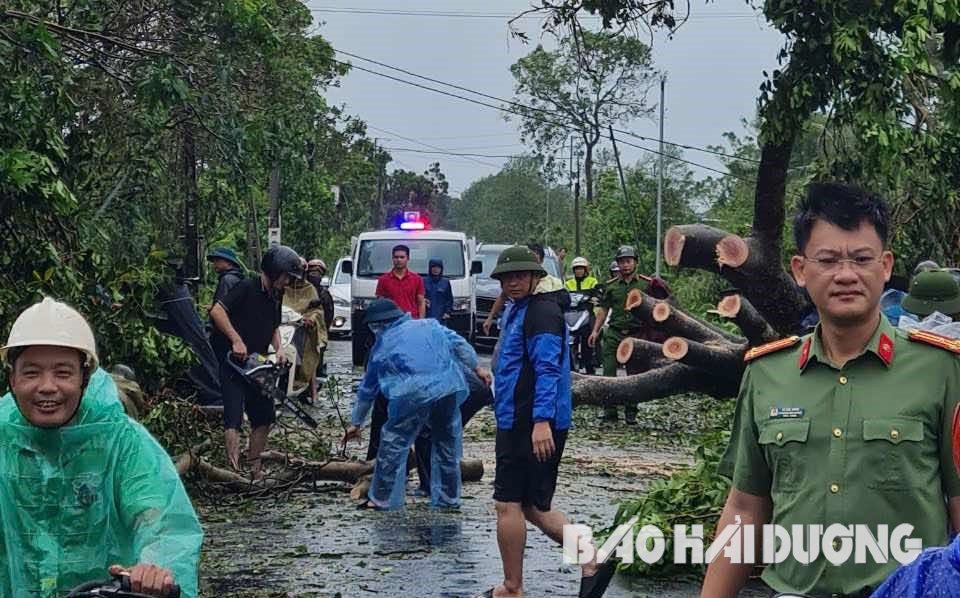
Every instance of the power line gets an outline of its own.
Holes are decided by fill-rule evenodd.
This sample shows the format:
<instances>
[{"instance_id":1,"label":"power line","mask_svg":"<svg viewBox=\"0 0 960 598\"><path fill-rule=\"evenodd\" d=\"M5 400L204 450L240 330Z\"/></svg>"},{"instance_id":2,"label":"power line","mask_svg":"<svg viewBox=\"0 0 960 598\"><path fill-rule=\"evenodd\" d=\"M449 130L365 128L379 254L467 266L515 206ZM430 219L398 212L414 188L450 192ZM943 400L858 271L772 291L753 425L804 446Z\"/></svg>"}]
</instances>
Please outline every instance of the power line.
<instances>
[{"instance_id":1,"label":"power line","mask_svg":"<svg viewBox=\"0 0 960 598\"><path fill-rule=\"evenodd\" d=\"M529 106L447 82L416 73L408 70L354 54L340 49L335 49L336 52L344 55L399 72L434 83L514 106L521 110L545 113L553 117L565 117L556 111L544 108ZM747 162L759 164L759 160L728 154L719 151L663 140L665 144L680 148ZM628 130L614 129L615 132L645 141L658 141L660 140L636 134Z\"/></svg>"},{"instance_id":2,"label":"power line","mask_svg":"<svg viewBox=\"0 0 960 598\"><path fill-rule=\"evenodd\" d=\"M450 92L442 90L362 67L333 59L337 63L395 81L479 105L512 114L518 115L522 114L497 105L492 104ZM705 165L665 153L666 158L680 161L705 170L715 172L725 176L729 176L746 180L750 179L719 170ZM530 118L565 128L572 131L579 131L575 126L537 117ZM662 152L624 141L625 144L659 156ZM497 167L488 164L483 165Z\"/></svg>"},{"instance_id":3,"label":"power line","mask_svg":"<svg viewBox=\"0 0 960 598\"><path fill-rule=\"evenodd\" d=\"M367 8L325 7L316 7L309 10L314 13L389 16L423 17L459 18L474 19L533 19L543 20L546 16L535 14L499 13L472 11L448 11L432 9L405 9ZM719 20L742 19L755 19L759 16L755 13L712 13L688 16L687 20ZM602 21L600 16L580 16L579 20Z\"/></svg>"},{"instance_id":4,"label":"power line","mask_svg":"<svg viewBox=\"0 0 960 598\"><path fill-rule=\"evenodd\" d=\"M411 152L425 154L434 154L454 156L470 156L492 158L499 158L510 159L515 158L534 157L530 154L490 154L472 153L449 151L423 150L415 148L405 148L383 147L382 149L389 151ZM558 157L557 160L570 160L570 158L562 157Z\"/></svg>"},{"instance_id":5,"label":"power line","mask_svg":"<svg viewBox=\"0 0 960 598\"><path fill-rule=\"evenodd\" d=\"M450 151L441 147L432 145L413 138L404 136L398 133L376 127L372 125L368 125L369 128L394 136L400 139L421 145L425 147L444 152ZM481 165L487 166L493 168L497 168L500 166L468 157L469 160Z\"/></svg>"}]
</instances>

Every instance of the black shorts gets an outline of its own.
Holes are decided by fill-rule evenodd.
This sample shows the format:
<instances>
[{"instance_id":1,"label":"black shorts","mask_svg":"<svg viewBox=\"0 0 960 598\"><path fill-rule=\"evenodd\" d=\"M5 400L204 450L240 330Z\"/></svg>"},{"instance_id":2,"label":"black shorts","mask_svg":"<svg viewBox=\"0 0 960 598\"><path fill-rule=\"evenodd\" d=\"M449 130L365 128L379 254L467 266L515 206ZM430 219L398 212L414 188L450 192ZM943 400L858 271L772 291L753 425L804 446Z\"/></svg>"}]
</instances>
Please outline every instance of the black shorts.
<instances>
[{"instance_id":1,"label":"black shorts","mask_svg":"<svg viewBox=\"0 0 960 598\"><path fill-rule=\"evenodd\" d=\"M250 421L251 426L255 428L273 424L276 419L275 407L271 399L264 396L254 385L243 379L236 370L223 360L220 368L221 388L224 410L224 428L239 430L242 426L244 410Z\"/></svg>"},{"instance_id":2,"label":"black shorts","mask_svg":"<svg viewBox=\"0 0 960 598\"><path fill-rule=\"evenodd\" d=\"M567 430L553 430L553 437L556 450L553 456L546 462L539 462L533 454L531 435L533 429L525 426L511 429L498 429L496 436L496 468L494 486L494 501L520 503L525 507L533 506L542 512L550 511L557 480L559 464L568 434Z\"/></svg>"}]
</instances>

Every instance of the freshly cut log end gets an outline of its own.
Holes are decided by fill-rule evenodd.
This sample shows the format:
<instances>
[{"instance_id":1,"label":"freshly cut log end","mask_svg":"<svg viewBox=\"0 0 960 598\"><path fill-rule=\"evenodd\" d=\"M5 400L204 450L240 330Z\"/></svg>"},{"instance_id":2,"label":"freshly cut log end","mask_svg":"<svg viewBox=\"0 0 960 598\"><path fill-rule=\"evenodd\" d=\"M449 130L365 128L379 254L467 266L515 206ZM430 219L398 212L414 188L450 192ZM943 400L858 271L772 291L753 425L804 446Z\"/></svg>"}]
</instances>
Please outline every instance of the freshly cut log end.
<instances>
[{"instance_id":1,"label":"freshly cut log end","mask_svg":"<svg viewBox=\"0 0 960 598\"><path fill-rule=\"evenodd\" d=\"M749 249L747 243L740 237L736 235L728 235L719 241L716 246L717 263L721 266L729 266L735 268L742 266L747 260L749 256Z\"/></svg>"},{"instance_id":2,"label":"freshly cut log end","mask_svg":"<svg viewBox=\"0 0 960 598\"><path fill-rule=\"evenodd\" d=\"M669 304L664 301L659 301L654 307L652 311L652 316L655 322L664 322L670 317L672 310Z\"/></svg>"},{"instance_id":3,"label":"freshly cut log end","mask_svg":"<svg viewBox=\"0 0 960 598\"><path fill-rule=\"evenodd\" d=\"M631 289L628 293L625 304L625 309L629 311L630 310L643 304L644 297L644 293L638 289Z\"/></svg>"},{"instance_id":4,"label":"freshly cut log end","mask_svg":"<svg viewBox=\"0 0 960 598\"><path fill-rule=\"evenodd\" d=\"M679 265L681 258L686 238L676 227L671 227L666 233L664 241L664 260L667 265L674 266Z\"/></svg>"},{"instance_id":5,"label":"freshly cut log end","mask_svg":"<svg viewBox=\"0 0 960 598\"><path fill-rule=\"evenodd\" d=\"M717 304L716 313L725 318L733 318L740 312L742 303L739 294L732 294L725 297Z\"/></svg>"},{"instance_id":6,"label":"freshly cut log end","mask_svg":"<svg viewBox=\"0 0 960 598\"><path fill-rule=\"evenodd\" d=\"M634 339L631 337L627 337L622 340L617 347L616 356L618 362L625 365L630 359L633 353L634 347Z\"/></svg>"},{"instance_id":7,"label":"freshly cut log end","mask_svg":"<svg viewBox=\"0 0 960 598\"><path fill-rule=\"evenodd\" d=\"M669 359L678 360L682 359L687 353L689 349L689 345L687 341L680 337L672 337L663 342L663 355Z\"/></svg>"}]
</instances>

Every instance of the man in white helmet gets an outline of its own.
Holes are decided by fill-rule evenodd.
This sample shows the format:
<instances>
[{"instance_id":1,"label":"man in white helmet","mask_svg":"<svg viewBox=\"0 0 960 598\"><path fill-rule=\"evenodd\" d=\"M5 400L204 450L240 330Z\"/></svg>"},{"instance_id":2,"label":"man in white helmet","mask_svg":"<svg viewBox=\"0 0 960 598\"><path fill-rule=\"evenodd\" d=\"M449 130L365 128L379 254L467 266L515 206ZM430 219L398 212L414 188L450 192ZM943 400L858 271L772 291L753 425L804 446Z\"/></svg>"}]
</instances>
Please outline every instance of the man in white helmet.
<instances>
[{"instance_id":1,"label":"man in white helmet","mask_svg":"<svg viewBox=\"0 0 960 598\"><path fill-rule=\"evenodd\" d=\"M99 368L93 332L83 317L72 308L49 297L21 312L0 352L0 359L7 365L11 392L0 401L0 596L15 598L58 597L78 585L114 574L129 574L133 591L162 597L177 583L186 598L197 596L197 567L203 534L197 517L168 454L141 425L126 416L111 376Z\"/></svg>"},{"instance_id":2,"label":"man in white helmet","mask_svg":"<svg viewBox=\"0 0 960 598\"><path fill-rule=\"evenodd\" d=\"M583 367L585 375L595 375L595 358L593 349L587 341L589 335L593 328L596 318L593 307L599 303L599 296L603 290L596 278L590 274L590 263L586 258L578 256L573 259L571 265L574 277L565 281L566 289L571 293L581 293L588 296L591 300L590 318L588 324L581 333L574 337L574 350L579 356L579 365Z\"/></svg>"}]
</instances>

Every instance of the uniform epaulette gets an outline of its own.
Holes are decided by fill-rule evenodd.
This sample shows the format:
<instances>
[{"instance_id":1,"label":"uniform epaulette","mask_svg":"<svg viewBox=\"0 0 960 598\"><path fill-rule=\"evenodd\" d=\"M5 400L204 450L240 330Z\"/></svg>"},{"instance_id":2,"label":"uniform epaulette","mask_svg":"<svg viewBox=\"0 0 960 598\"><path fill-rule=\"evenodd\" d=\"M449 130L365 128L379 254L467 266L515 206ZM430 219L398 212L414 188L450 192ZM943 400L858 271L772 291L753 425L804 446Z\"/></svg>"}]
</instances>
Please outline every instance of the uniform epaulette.
<instances>
[{"instance_id":1,"label":"uniform epaulette","mask_svg":"<svg viewBox=\"0 0 960 598\"><path fill-rule=\"evenodd\" d=\"M909 341L920 342L941 348L960 355L960 340L944 336L927 331L921 330L911 330L908 334Z\"/></svg>"},{"instance_id":2,"label":"uniform epaulette","mask_svg":"<svg viewBox=\"0 0 960 598\"><path fill-rule=\"evenodd\" d=\"M790 336L755 347L747 351L744 357L744 361L748 362L765 355L793 346L800 341L800 336Z\"/></svg>"}]
</instances>

